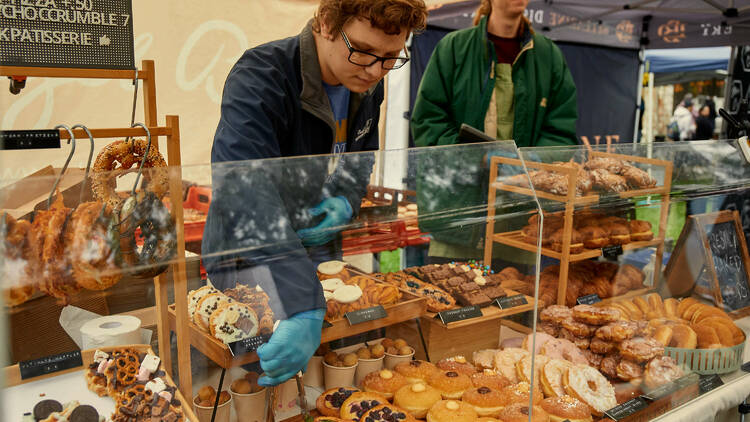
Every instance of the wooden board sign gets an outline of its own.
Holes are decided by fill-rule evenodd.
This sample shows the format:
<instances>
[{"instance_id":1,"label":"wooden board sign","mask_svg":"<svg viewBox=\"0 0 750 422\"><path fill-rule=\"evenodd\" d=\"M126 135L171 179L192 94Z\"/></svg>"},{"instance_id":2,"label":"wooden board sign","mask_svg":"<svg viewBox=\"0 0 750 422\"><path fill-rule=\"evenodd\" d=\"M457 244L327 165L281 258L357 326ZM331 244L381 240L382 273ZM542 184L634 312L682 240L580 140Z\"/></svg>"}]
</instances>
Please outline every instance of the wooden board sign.
<instances>
[{"instance_id":1,"label":"wooden board sign","mask_svg":"<svg viewBox=\"0 0 750 422\"><path fill-rule=\"evenodd\" d=\"M711 297L717 306L737 317L750 315L750 259L738 211L722 211L718 212L689 216L665 270L666 285L670 296L682 296L693 292L705 297Z\"/></svg>"},{"instance_id":2,"label":"wooden board sign","mask_svg":"<svg viewBox=\"0 0 750 422\"><path fill-rule=\"evenodd\" d=\"M5 0L0 2L0 66L19 66L120 69L135 69L134 55L132 9L131 0Z\"/></svg>"}]
</instances>

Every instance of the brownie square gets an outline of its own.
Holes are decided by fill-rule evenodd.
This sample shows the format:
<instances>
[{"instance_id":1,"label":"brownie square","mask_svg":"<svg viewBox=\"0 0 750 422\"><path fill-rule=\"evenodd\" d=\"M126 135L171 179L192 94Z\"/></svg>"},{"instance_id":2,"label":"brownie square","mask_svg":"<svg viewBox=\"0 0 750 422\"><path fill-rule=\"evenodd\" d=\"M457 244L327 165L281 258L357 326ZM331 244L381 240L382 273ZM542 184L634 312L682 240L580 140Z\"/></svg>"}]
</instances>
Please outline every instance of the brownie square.
<instances>
[{"instance_id":1,"label":"brownie square","mask_svg":"<svg viewBox=\"0 0 750 422\"><path fill-rule=\"evenodd\" d=\"M470 283L465 283L460 285L460 290L463 292L469 292L478 291L480 286L473 282L468 282Z\"/></svg>"},{"instance_id":2,"label":"brownie square","mask_svg":"<svg viewBox=\"0 0 750 422\"><path fill-rule=\"evenodd\" d=\"M455 288L461 285L462 284L466 283L466 280L462 277L458 277L454 276L454 277L449 278L446 283L453 288Z\"/></svg>"},{"instance_id":3,"label":"brownie square","mask_svg":"<svg viewBox=\"0 0 750 422\"><path fill-rule=\"evenodd\" d=\"M507 296L507 294L503 288L498 286L488 286L490 287L485 287L481 289L481 292L485 294L492 299L494 299Z\"/></svg>"},{"instance_id":4,"label":"brownie square","mask_svg":"<svg viewBox=\"0 0 750 422\"><path fill-rule=\"evenodd\" d=\"M464 306L471 306L473 305L481 307L487 306L492 303L492 299L491 299L486 295L480 292L465 292L456 296L460 303Z\"/></svg>"},{"instance_id":5,"label":"brownie square","mask_svg":"<svg viewBox=\"0 0 750 422\"><path fill-rule=\"evenodd\" d=\"M436 279L446 279L450 278L452 274L450 274L447 270L443 269L441 269L431 273L431 276Z\"/></svg>"}]
</instances>

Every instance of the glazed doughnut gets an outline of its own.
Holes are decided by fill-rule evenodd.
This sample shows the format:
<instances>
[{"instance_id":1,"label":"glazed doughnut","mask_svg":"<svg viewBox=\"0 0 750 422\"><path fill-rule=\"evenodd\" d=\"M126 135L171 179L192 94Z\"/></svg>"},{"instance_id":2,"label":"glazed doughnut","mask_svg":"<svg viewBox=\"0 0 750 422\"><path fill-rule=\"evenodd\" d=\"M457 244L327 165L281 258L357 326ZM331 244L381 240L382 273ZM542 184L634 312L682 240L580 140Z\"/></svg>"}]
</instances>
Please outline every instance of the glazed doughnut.
<instances>
[{"instance_id":1,"label":"glazed doughnut","mask_svg":"<svg viewBox=\"0 0 750 422\"><path fill-rule=\"evenodd\" d=\"M653 389L665 384L676 380L683 376L684 374L682 370L670 356L662 356L653 359L646 365L645 370L644 384L648 389Z\"/></svg>"},{"instance_id":2,"label":"glazed doughnut","mask_svg":"<svg viewBox=\"0 0 750 422\"><path fill-rule=\"evenodd\" d=\"M652 337L664 346L669 346L673 333L672 329L667 325L662 325L657 328L652 335Z\"/></svg>"},{"instance_id":3,"label":"glazed doughnut","mask_svg":"<svg viewBox=\"0 0 750 422\"><path fill-rule=\"evenodd\" d=\"M616 309L608 307L595 307L591 305L578 305L572 308L573 317L576 321L591 325L601 326L616 321L620 318L620 314Z\"/></svg>"},{"instance_id":4,"label":"glazed doughnut","mask_svg":"<svg viewBox=\"0 0 750 422\"><path fill-rule=\"evenodd\" d=\"M551 322L545 322L547 321L543 322L540 322L538 326L539 330L542 330L538 332L541 332L547 334L553 337L557 337L559 334L560 329L559 325Z\"/></svg>"},{"instance_id":5,"label":"glazed doughnut","mask_svg":"<svg viewBox=\"0 0 750 422\"><path fill-rule=\"evenodd\" d=\"M401 388L394 394L393 403L398 406L404 409L416 418L423 419L431 407L437 402L441 400L441 393L436 389L421 382L407 385Z\"/></svg>"},{"instance_id":6,"label":"glazed doughnut","mask_svg":"<svg viewBox=\"0 0 750 422\"><path fill-rule=\"evenodd\" d=\"M532 371L531 373L532 365L532 360L533 358L534 372L534 377L533 381L535 385L539 385L540 373L543 367L549 362L550 358L544 355L530 355L525 357L516 363L516 369L519 380L523 382L532 383Z\"/></svg>"},{"instance_id":7,"label":"glazed doughnut","mask_svg":"<svg viewBox=\"0 0 750 422\"><path fill-rule=\"evenodd\" d=\"M565 320L561 322L562 327L573 335L579 337L586 338L590 337L594 334L598 327L586 324L575 320L571 318Z\"/></svg>"},{"instance_id":8,"label":"glazed doughnut","mask_svg":"<svg viewBox=\"0 0 750 422\"><path fill-rule=\"evenodd\" d=\"M527 403L514 403L504 408L499 414L498 419L504 422L549 422L549 416L541 407L536 405L530 410Z\"/></svg>"},{"instance_id":9,"label":"glazed doughnut","mask_svg":"<svg viewBox=\"0 0 750 422\"><path fill-rule=\"evenodd\" d=\"M396 391L409 383L404 376L396 372L386 369L382 369L382 370L369 373L361 382L363 390L366 392L379 394L388 399L392 399Z\"/></svg>"},{"instance_id":10,"label":"glazed doughnut","mask_svg":"<svg viewBox=\"0 0 750 422\"><path fill-rule=\"evenodd\" d=\"M567 370L563 376L563 382L566 392L572 396L582 401L588 405L597 416L601 416L604 412L616 406L617 402L614 389L607 379L598 371L590 366L579 365Z\"/></svg>"},{"instance_id":11,"label":"glazed doughnut","mask_svg":"<svg viewBox=\"0 0 750 422\"><path fill-rule=\"evenodd\" d=\"M691 328L684 324L678 324L671 327L672 331L672 337L669 346L672 347L687 349L695 349L697 346L697 333Z\"/></svg>"},{"instance_id":12,"label":"glazed doughnut","mask_svg":"<svg viewBox=\"0 0 750 422\"><path fill-rule=\"evenodd\" d=\"M621 356L617 355L609 355L602 358L599 367L600 372L611 379L617 379L617 374L616 370L617 366L621 360Z\"/></svg>"},{"instance_id":13,"label":"glazed doughnut","mask_svg":"<svg viewBox=\"0 0 750 422\"><path fill-rule=\"evenodd\" d=\"M590 342L589 349L594 353L605 355L609 353L616 348L616 344L610 341L604 340L598 337L594 337Z\"/></svg>"},{"instance_id":14,"label":"glazed doughnut","mask_svg":"<svg viewBox=\"0 0 750 422\"><path fill-rule=\"evenodd\" d=\"M561 338L569 341L573 343L577 348L582 349L587 349L589 348L591 337L580 337L575 335L567 329L562 328L560 332Z\"/></svg>"},{"instance_id":15,"label":"glazed doughnut","mask_svg":"<svg viewBox=\"0 0 750 422\"><path fill-rule=\"evenodd\" d=\"M668 298L663 301L666 316L671 317L679 317L678 312L678 307L679 303L676 299L672 298Z\"/></svg>"},{"instance_id":16,"label":"glazed doughnut","mask_svg":"<svg viewBox=\"0 0 750 422\"><path fill-rule=\"evenodd\" d=\"M628 339L634 336L638 328L638 324L632 321L615 321L598 328L596 331L595 337L608 341L620 342Z\"/></svg>"},{"instance_id":17,"label":"glazed doughnut","mask_svg":"<svg viewBox=\"0 0 750 422\"><path fill-rule=\"evenodd\" d=\"M486 369L482 372L476 373L471 375L471 379L473 386L477 388L483 386L491 388L497 390L499 390L512 383L505 377L494 370Z\"/></svg>"},{"instance_id":18,"label":"glazed doughnut","mask_svg":"<svg viewBox=\"0 0 750 422\"><path fill-rule=\"evenodd\" d=\"M142 139L134 139L128 142L121 140L116 141L103 148L94 162L90 178L92 192L97 200L104 203L111 209L117 209L123 200L115 193L117 177L135 165L139 167L147 148L147 141ZM169 188L168 175L166 169L166 162L153 144L149 149L144 165L143 180L148 189L160 199L167 193Z\"/></svg>"},{"instance_id":19,"label":"glazed doughnut","mask_svg":"<svg viewBox=\"0 0 750 422\"><path fill-rule=\"evenodd\" d=\"M565 360L555 359L550 359L544 366L541 373L541 386L546 397L558 397L566 394L562 382L563 373L575 365Z\"/></svg>"},{"instance_id":20,"label":"glazed doughnut","mask_svg":"<svg viewBox=\"0 0 750 422\"><path fill-rule=\"evenodd\" d=\"M653 338L645 337L635 337L630 339L622 341L619 345L620 352L623 358L642 363L663 354L664 350L664 346Z\"/></svg>"},{"instance_id":21,"label":"glazed doughnut","mask_svg":"<svg viewBox=\"0 0 750 422\"><path fill-rule=\"evenodd\" d=\"M460 399L465 391L473 387L472 381L469 376L452 371L437 371L430 375L428 382L430 385L440 391L444 399Z\"/></svg>"},{"instance_id":22,"label":"glazed doughnut","mask_svg":"<svg viewBox=\"0 0 750 422\"><path fill-rule=\"evenodd\" d=\"M549 416L551 422L562 422L566 420L572 422L592 422L591 410L587 405L571 396L567 395L563 395L558 397L550 397L542 401L540 406Z\"/></svg>"},{"instance_id":23,"label":"glazed doughnut","mask_svg":"<svg viewBox=\"0 0 750 422\"><path fill-rule=\"evenodd\" d=\"M649 306L652 311L656 311L660 317L666 316L666 311L662 299L658 293L652 293L646 296L646 300Z\"/></svg>"},{"instance_id":24,"label":"glazed doughnut","mask_svg":"<svg viewBox=\"0 0 750 422\"><path fill-rule=\"evenodd\" d=\"M593 352L590 350L582 350L581 352L585 357L587 361L586 363L582 363L596 368L600 368L602 361L604 356Z\"/></svg>"},{"instance_id":25,"label":"glazed doughnut","mask_svg":"<svg viewBox=\"0 0 750 422\"><path fill-rule=\"evenodd\" d=\"M539 332L535 334L530 334L525 337L522 342L522 348L523 348L533 354L540 354L545 344L550 341L555 340L555 337L548 334Z\"/></svg>"},{"instance_id":26,"label":"glazed doughnut","mask_svg":"<svg viewBox=\"0 0 750 422\"><path fill-rule=\"evenodd\" d=\"M565 320L572 317L572 310L566 306L560 305L551 305L541 311L539 315L540 320L546 322L551 322L556 324L560 324Z\"/></svg>"},{"instance_id":27,"label":"glazed doughnut","mask_svg":"<svg viewBox=\"0 0 750 422\"><path fill-rule=\"evenodd\" d=\"M616 366L616 373L618 378L624 381L629 381L643 377L643 369L640 364L630 361L626 359L622 359Z\"/></svg>"},{"instance_id":28,"label":"glazed doughnut","mask_svg":"<svg viewBox=\"0 0 750 422\"><path fill-rule=\"evenodd\" d=\"M32 276L31 250L27 241L27 235L31 227L31 223L25 220L17 220L8 214L1 214L0 219L0 241L4 242L0 246L0 273L4 274L2 282L4 301L7 306L17 306L29 300L34 292L34 284Z\"/></svg>"},{"instance_id":29,"label":"glazed doughnut","mask_svg":"<svg viewBox=\"0 0 750 422\"><path fill-rule=\"evenodd\" d=\"M119 268L119 233L117 229L117 221L101 202L88 202L79 205L72 213L66 227L64 236L65 250L69 257L74 277L79 286L89 290L104 290L114 285L121 279L122 273Z\"/></svg>"},{"instance_id":30,"label":"glazed doughnut","mask_svg":"<svg viewBox=\"0 0 750 422\"><path fill-rule=\"evenodd\" d=\"M316 401L316 408L322 415L336 417L340 415L340 410L343 403L354 393L359 391L358 389L351 387L341 387L339 388L333 388L325 391L320 395Z\"/></svg>"},{"instance_id":31,"label":"glazed doughnut","mask_svg":"<svg viewBox=\"0 0 750 422\"><path fill-rule=\"evenodd\" d=\"M130 196L122 203L122 207L119 212L120 230L120 247L124 263L133 268L129 274L138 278L151 278L165 271L176 252L177 240L176 228L172 217L169 211L160 200L157 194L146 191L140 191L134 196ZM137 228L141 229L141 236L144 242L140 252L136 244L135 234Z\"/></svg>"},{"instance_id":32,"label":"glazed doughnut","mask_svg":"<svg viewBox=\"0 0 750 422\"><path fill-rule=\"evenodd\" d=\"M496 353L494 359L495 369L512 382L510 383L517 383L518 379L516 371L515 364L524 357L529 355L529 352L524 349L518 348L507 348Z\"/></svg>"}]
</instances>

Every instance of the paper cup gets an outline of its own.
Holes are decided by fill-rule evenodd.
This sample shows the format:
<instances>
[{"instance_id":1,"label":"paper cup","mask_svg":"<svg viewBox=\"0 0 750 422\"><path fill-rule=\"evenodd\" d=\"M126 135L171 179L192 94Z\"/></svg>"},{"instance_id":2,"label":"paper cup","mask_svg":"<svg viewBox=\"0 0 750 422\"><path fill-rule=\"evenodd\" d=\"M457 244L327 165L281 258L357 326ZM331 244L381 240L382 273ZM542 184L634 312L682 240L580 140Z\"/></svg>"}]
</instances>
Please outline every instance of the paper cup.
<instances>
[{"instance_id":1,"label":"paper cup","mask_svg":"<svg viewBox=\"0 0 750 422\"><path fill-rule=\"evenodd\" d=\"M326 390L334 388L353 386L356 369L359 363L353 366L347 367L337 367L329 365L323 361L324 372L325 388Z\"/></svg>"},{"instance_id":2,"label":"paper cup","mask_svg":"<svg viewBox=\"0 0 750 422\"><path fill-rule=\"evenodd\" d=\"M299 394L295 378L293 377L277 386L277 399L275 411L276 415L285 415L285 412L293 411L299 414L298 398Z\"/></svg>"},{"instance_id":3,"label":"paper cup","mask_svg":"<svg viewBox=\"0 0 750 422\"><path fill-rule=\"evenodd\" d=\"M226 402L218 406L216 414L215 422L230 422L230 417L233 400L230 393L230 399ZM193 400L193 403L196 415L198 418L199 422L211 422L211 419L213 410L213 406L204 407L197 404Z\"/></svg>"},{"instance_id":4,"label":"paper cup","mask_svg":"<svg viewBox=\"0 0 750 422\"><path fill-rule=\"evenodd\" d=\"M407 362L411 361L413 357L415 352L413 348L411 348L411 353L407 355L398 355L390 354L386 352L385 355L384 364L385 368L391 370L395 368L395 366L403 362Z\"/></svg>"},{"instance_id":5,"label":"paper cup","mask_svg":"<svg viewBox=\"0 0 750 422\"><path fill-rule=\"evenodd\" d=\"M368 374L372 372L378 371L383 368L384 355L379 358L375 359L359 359L357 367L355 373L355 377L354 382L355 386L359 387L361 383Z\"/></svg>"},{"instance_id":6,"label":"paper cup","mask_svg":"<svg viewBox=\"0 0 750 422\"><path fill-rule=\"evenodd\" d=\"M245 394L236 393L230 389L230 394L232 395L232 399L237 417L237 422L265 422L265 417L264 413L267 390L268 389L264 388L261 391L253 393Z\"/></svg>"},{"instance_id":7,"label":"paper cup","mask_svg":"<svg viewBox=\"0 0 750 422\"><path fill-rule=\"evenodd\" d=\"M321 389L324 387L323 376L323 356L313 356L308 363L306 370L303 376L303 384L316 388Z\"/></svg>"}]
</instances>

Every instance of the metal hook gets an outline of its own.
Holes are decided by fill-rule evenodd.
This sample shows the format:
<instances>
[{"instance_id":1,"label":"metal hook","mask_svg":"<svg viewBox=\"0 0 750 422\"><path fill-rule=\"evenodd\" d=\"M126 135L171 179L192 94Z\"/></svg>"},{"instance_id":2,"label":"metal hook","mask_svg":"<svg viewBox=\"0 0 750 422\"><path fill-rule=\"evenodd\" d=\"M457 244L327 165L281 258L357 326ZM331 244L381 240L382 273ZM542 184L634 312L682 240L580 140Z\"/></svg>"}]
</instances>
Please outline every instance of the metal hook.
<instances>
[{"instance_id":1,"label":"metal hook","mask_svg":"<svg viewBox=\"0 0 750 422\"><path fill-rule=\"evenodd\" d=\"M62 169L55 182L48 198L47 205L47 209L49 209L51 205L52 199L59 183L63 176L75 152L76 140L75 136L72 130L66 125L61 124L54 127L55 130L64 129L69 133L70 138L68 141L69 145L72 141L72 147L70 153L67 158Z\"/></svg>"},{"instance_id":2,"label":"metal hook","mask_svg":"<svg viewBox=\"0 0 750 422\"><path fill-rule=\"evenodd\" d=\"M135 116L137 104L137 98L139 82L138 76L139 70L137 66L135 68L135 73L133 81L134 89L133 104L131 114L131 128L135 121ZM131 137L129 135L125 141L126 143L130 141Z\"/></svg>"},{"instance_id":3,"label":"metal hook","mask_svg":"<svg viewBox=\"0 0 750 422\"><path fill-rule=\"evenodd\" d=\"M81 124L77 124L71 128L73 129L80 128L85 131L88 136L90 140L90 150L85 171L84 179L82 183L79 198L79 203L83 203L83 197L86 186L88 179L91 164L93 156L94 146L94 138L92 134L89 129L85 126Z\"/></svg>"},{"instance_id":4,"label":"metal hook","mask_svg":"<svg viewBox=\"0 0 750 422\"><path fill-rule=\"evenodd\" d=\"M136 178L135 183L132 190L132 195L136 194L137 187L142 173L145 162L148 157L150 149L152 142L152 137L149 129L144 124L140 123L135 123L130 127L139 127L143 128L146 132L147 136L147 146L143 157L139 166L138 172Z\"/></svg>"}]
</instances>

